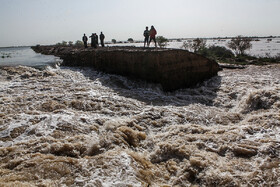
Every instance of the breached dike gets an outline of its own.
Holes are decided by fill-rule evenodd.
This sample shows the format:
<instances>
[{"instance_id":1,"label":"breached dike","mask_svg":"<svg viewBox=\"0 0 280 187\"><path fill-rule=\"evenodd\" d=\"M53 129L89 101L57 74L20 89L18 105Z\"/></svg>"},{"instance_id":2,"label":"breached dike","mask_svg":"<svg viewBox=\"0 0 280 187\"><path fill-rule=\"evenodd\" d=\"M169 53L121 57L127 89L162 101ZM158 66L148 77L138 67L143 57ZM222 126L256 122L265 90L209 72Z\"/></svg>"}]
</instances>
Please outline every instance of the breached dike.
<instances>
[{"instance_id":1,"label":"breached dike","mask_svg":"<svg viewBox=\"0 0 280 187\"><path fill-rule=\"evenodd\" d=\"M54 55L63 59L63 65L68 66L83 66L92 67L103 72L122 75L132 78L141 79L150 82L162 84L161 85L164 91L173 91L177 89L190 87L195 85L198 83L215 76L219 70L219 65L214 61L188 51L179 49L159 49L151 48L129 47L110 47L94 49L90 48L85 49L76 47L50 46L36 46L31 48L36 52L48 55Z\"/></svg>"}]
</instances>

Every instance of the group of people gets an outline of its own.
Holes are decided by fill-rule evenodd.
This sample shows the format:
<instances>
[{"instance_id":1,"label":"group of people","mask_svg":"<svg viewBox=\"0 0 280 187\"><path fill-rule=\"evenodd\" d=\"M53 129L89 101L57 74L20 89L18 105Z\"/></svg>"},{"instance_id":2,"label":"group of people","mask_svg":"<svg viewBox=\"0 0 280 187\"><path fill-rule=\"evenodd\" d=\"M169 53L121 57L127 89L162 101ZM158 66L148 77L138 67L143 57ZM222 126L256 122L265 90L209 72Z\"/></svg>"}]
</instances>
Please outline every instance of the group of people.
<instances>
[{"instance_id":1,"label":"group of people","mask_svg":"<svg viewBox=\"0 0 280 187\"><path fill-rule=\"evenodd\" d=\"M152 25L150 31L147 25L146 29L143 34L145 39L144 40L144 47L146 47L146 43L149 48L151 41L154 41L155 45L155 47L157 47L156 38L157 31L156 30ZM99 44L98 43L98 35L96 33L92 33L92 35L88 37L92 38L91 39L91 47L96 48L97 48ZM105 35L101 32L99 36L100 42L102 47L104 47L104 43ZM85 33L84 36L82 38L84 45L85 49L86 48L88 47L87 42L88 42L88 38Z\"/></svg>"},{"instance_id":2,"label":"group of people","mask_svg":"<svg viewBox=\"0 0 280 187\"><path fill-rule=\"evenodd\" d=\"M150 31L148 27L146 27L146 29L143 34L145 39L144 40L144 47L146 47L146 42L148 47L149 47L151 41L153 40L155 44L155 47L157 47L156 38L157 31L156 30L153 25L152 27L151 25L151 27Z\"/></svg>"},{"instance_id":3,"label":"group of people","mask_svg":"<svg viewBox=\"0 0 280 187\"><path fill-rule=\"evenodd\" d=\"M99 46L98 39L98 35L96 33L92 33L92 35L88 37L92 38L91 39L91 47L96 48L97 48L98 44ZM105 35L101 32L99 36L100 42L102 47L104 47L104 43ZM85 49L86 48L88 47L87 42L88 42L88 38L85 33L84 36L82 38L84 45Z\"/></svg>"}]
</instances>

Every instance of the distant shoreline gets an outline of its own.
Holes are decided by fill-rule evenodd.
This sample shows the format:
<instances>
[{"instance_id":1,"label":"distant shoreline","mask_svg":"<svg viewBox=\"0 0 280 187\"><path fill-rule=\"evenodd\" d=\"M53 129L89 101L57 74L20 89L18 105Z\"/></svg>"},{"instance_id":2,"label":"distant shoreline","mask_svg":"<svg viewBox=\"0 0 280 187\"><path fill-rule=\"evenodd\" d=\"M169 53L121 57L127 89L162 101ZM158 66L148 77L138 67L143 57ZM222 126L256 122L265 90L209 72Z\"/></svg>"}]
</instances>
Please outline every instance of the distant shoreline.
<instances>
[{"instance_id":1,"label":"distant shoreline","mask_svg":"<svg viewBox=\"0 0 280 187\"><path fill-rule=\"evenodd\" d=\"M11 46L7 47L0 47L0 49L9 48L25 48L30 47L31 48L33 46Z\"/></svg>"},{"instance_id":2,"label":"distant shoreline","mask_svg":"<svg viewBox=\"0 0 280 187\"><path fill-rule=\"evenodd\" d=\"M174 40L190 40L194 39L199 38L207 40L226 39L230 39L234 38L233 36L227 37L228 36L224 37L197 37L181 38L169 38L167 39L171 41ZM280 36L246 36L246 37L255 39L259 39L274 38L280 38ZM3 46L1 47L0 45L0 49L5 48L14 48L29 47L36 46L34 45L29 45L25 46ZM143 43L143 40L134 40L134 43ZM122 40L120 41L117 42L126 43L130 43L125 40ZM105 44L112 44L112 42L110 41L106 41ZM53 44L44 44L47 45L55 45ZM41 45L40 43L39 45Z\"/></svg>"}]
</instances>

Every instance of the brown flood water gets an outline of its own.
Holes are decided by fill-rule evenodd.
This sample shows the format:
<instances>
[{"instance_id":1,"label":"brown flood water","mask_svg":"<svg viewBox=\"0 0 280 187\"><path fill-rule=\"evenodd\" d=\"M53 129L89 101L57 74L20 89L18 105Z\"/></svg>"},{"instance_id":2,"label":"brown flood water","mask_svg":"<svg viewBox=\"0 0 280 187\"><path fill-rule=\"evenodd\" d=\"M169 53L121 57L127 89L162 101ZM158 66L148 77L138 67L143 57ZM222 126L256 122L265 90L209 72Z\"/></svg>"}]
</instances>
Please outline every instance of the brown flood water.
<instances>
[{"instance_id":1,"label":"brown flood water","mask_svg":"<svg viewBox=\"0 0 280 187\"><path fill-rule=\"evenodd\" d=\"M280 142L280 65L272 66L251 66L241 70L223 70L215 77L194 88L180 90L173 93L163 93L157 85L149 84L139 81L132 81L120 76L103 74L89 69L67 68L39 70L23 66L0 68L0 186L133 186L165 186L278 186L280 182L279 156Z\"/></svg>"}]
</instances>

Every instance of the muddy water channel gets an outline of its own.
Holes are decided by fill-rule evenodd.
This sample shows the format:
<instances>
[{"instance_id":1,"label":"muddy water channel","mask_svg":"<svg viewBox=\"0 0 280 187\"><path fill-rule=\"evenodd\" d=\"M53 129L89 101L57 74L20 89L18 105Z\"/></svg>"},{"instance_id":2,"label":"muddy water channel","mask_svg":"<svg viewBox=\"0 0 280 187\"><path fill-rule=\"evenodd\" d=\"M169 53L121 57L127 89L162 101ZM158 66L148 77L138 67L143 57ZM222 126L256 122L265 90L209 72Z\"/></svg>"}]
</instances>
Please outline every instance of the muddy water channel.
<instances>
[{"instance_id":1,"label":"muddy water channel","mask_svg":"<svg viewBox=\"0 0 280 187\"><path fill-rule=\"evenodd\" d=\"M87 68L64 68L39 70L23 66L0 68L0 186L134 186L276 186L280 184L280 157L280 65L271 66L249 66L245 69L220 71L218 75L194 88L180 90L170 93L163 93L159 86L135 80L129 80L120 76L104 74Z\"/></svg>"}]
</instances>

